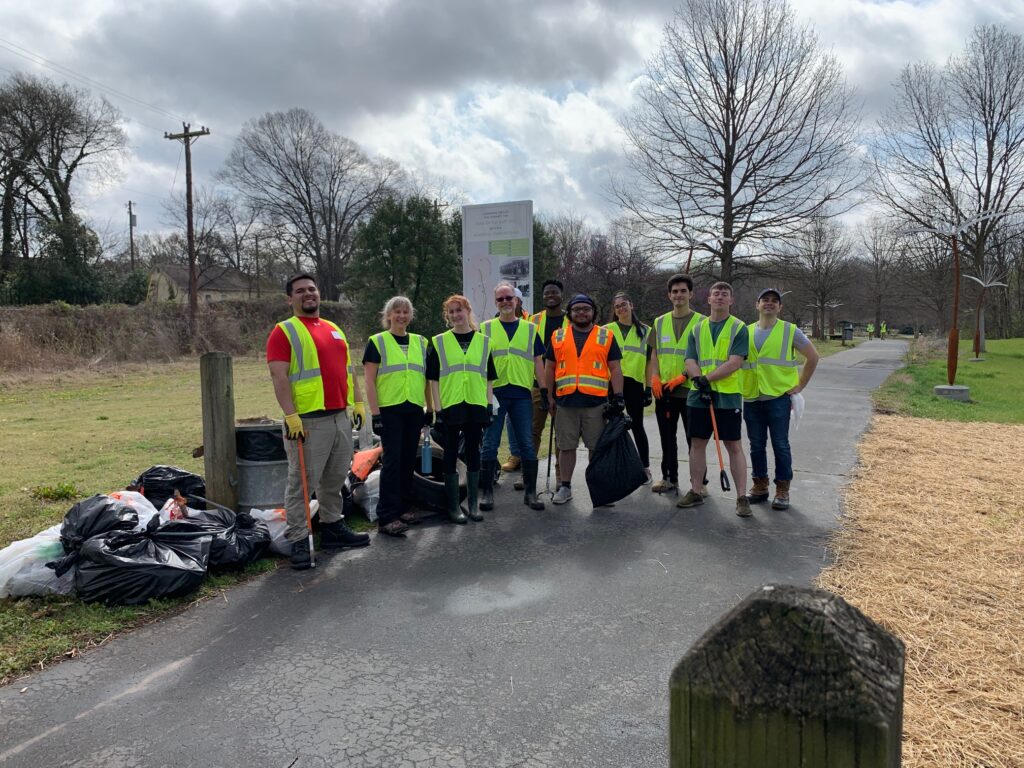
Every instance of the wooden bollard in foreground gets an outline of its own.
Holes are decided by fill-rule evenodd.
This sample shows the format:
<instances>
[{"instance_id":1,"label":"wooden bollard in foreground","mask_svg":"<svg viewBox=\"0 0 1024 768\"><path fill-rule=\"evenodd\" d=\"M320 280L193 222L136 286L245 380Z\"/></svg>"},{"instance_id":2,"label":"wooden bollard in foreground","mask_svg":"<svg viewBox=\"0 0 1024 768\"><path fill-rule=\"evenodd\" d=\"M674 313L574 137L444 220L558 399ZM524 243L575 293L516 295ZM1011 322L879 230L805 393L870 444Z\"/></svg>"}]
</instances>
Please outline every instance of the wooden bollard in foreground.
<instances>
[{"instance_id":1,"label":"wooden bollard in foreground","mask_svg":"<svg viewBox=\"0 0 1024 768\"><path fill-rule=\"evenodd\" d=\"M234 511L238 506L238 477L233 390L233 371L231 355L221 352L213 352L202 355L200 362L205 479L207 498Z\"/></svg>"},{"instance_id":2,"label":"wooden bollard in foreground","mask_svg":"<svg viewBox=\"0 0 1024 768\"><path fill-rule=\"evenodd\" d=\"M787 586L767 586L757 590L711 627L693 646L672 672L670 684L670 763L672 768L847 768L897 768L901 762L904 656L904 644L836 595L825 591Z\"/></svg>"}]
</instances>

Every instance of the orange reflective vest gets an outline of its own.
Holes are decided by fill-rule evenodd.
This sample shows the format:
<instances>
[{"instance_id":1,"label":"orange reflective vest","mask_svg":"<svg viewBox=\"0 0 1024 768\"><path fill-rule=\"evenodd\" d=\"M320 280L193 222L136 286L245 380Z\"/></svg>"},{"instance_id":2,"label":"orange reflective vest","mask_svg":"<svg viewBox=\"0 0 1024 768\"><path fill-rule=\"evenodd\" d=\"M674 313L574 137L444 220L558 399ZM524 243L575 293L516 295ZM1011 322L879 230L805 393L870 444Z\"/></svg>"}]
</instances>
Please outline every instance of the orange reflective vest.
<instances>
[{"instance_id":1,"label":"orange reflective vest","mask_svg":"<svg viewBox=\"0 0 1024 768\"><path fill-rule=\"evenodd\" d=\"M557 329L552 336L551 343L555 359L555 395L564 396L577 391L583 394L605 397L609 392L610 373L608 367L608 357L614 337L611 331L606 328L594 326L583 347L582 354L577 354L576 346L571 330L564 328Z\"/></svg>"}]
</instances>

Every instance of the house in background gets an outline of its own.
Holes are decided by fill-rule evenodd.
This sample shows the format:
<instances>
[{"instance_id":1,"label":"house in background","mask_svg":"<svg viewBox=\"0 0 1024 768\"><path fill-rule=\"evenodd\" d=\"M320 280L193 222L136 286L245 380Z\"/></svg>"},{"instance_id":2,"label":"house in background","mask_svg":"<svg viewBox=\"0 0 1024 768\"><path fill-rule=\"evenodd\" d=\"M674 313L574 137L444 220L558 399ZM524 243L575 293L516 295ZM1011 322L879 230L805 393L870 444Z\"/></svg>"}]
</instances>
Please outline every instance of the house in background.
<instances>
[{"instance_id":1,"label":"house in background","mask_svg":"<svg viewBox=\"0 0 1024 768\"><path fill-rule=\"evenodd\" d=\"M198 300L202 303L207 303L231 299L242 300L257 297L256 281L233 267L221 266L209 266L198 270L197 279ZM160 302L169 301L183 304L188 301L189 271L187 266L171 264L156 267L150 272L147 301L152 302ZM268 287L264 282L261 293L266 295L275 291L274 287Z\"/></svg>"}]
</instances>

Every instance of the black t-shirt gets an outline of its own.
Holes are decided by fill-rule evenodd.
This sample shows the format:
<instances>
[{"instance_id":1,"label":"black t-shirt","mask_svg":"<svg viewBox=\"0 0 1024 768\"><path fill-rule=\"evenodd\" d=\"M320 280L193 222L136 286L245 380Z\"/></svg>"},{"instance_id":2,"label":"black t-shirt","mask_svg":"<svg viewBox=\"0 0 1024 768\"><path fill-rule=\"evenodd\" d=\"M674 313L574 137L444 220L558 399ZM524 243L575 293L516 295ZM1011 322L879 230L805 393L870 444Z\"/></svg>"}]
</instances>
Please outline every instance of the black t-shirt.
<instances>
[{"instance_id":1,"label":"black t-shirt","mask_svg":"<svg viewBox=\"0 0 1024 768\"><path fill-rule=\"evenodd\" d=\"M460 403L440 410L445 423L455 426L467 424L486 424L488 412L486 407L464 403ZM428 352L426 366L426 378L431 381L439 381L440 369L440 359L432 342L428 346ZM463 351L467 350L476 332L472 331L463 334L453 333ZM487 381L496 381L497 375L492 358L489 354L487 362ZM440 404L435 403L435 407Z\"/></svg>"},{"instance_id":2,"label":"black t-shirt","mask_svg":"<svg viewBox=\"0 0 1024 768\"><path fill-rule=\"evenodd\" d=\"M585 408L603 404L607 402L607 398L595 395L590 395L577 391L568 395L562 396L555 396L556 404L563 406ZM580 331L571 325L577 355L581 354L586 342L592 330ZM622 353L616 339L612 337L608 355L608 362L618 361L622 360ZM553 348L549 341L545 355L545 360L555 361Z\"/></svg>"}]
</instances>

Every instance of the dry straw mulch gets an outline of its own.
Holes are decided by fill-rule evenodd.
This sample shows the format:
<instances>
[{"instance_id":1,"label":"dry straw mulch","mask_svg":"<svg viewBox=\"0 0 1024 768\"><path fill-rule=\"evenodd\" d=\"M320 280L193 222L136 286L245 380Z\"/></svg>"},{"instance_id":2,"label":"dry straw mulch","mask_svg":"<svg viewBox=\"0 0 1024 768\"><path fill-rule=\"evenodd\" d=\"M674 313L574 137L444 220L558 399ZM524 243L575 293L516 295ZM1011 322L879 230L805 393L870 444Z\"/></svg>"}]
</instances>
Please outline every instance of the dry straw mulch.
<instances>
[{"instance_id":1,"label":"dry straw mulch","mask_svg":"<svg viewBox=\"0 0 1024 768\"><path fill-rule=\"evenodd\" d=\"M903 640L907 645L903 766L1020 767L1024 761L1024 426L954 423L893 416L876 416L860 447L860 464L845 496L846 518L833 543L837 563L822 574L820 585L839 594Z\"/></svg>"}]
</instances>

